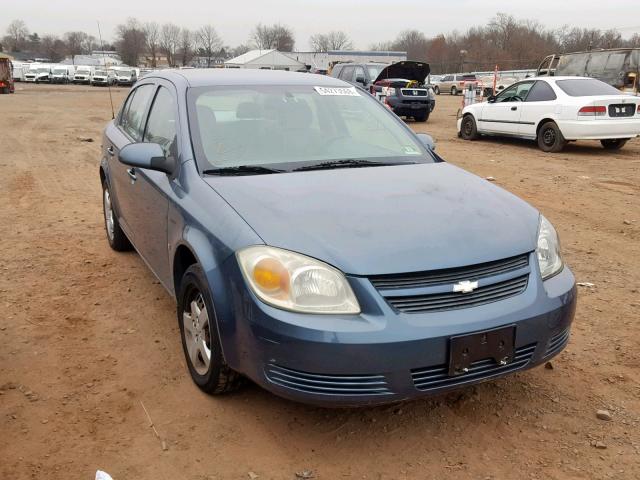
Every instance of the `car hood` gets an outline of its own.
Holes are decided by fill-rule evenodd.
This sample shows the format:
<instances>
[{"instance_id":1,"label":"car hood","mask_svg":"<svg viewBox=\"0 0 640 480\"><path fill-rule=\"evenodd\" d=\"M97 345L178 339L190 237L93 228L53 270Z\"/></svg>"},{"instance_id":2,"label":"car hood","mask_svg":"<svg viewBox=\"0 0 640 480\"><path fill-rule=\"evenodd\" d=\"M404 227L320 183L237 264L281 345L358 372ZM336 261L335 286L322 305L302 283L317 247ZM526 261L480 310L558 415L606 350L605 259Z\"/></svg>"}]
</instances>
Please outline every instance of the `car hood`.
<instances>
[{"instance_id":1,"label":"car hood","mask_svg":"<svg viewBox=\"0 0 640 480\"><path fill-rule=\"evenodd\" d=\"M404 79L418 81L419 83L423 83L430 72L430 67L428 63L411 61L402 61L390 65L383 69L374 81L374 83L384 79Z\"/></svg>"},{"instance_id":2,"label":"car hood","mask_svg":"<svg viewBox=\"0 0 640 480\"><path fill-rule=\"evenodd\" d=\"M333 265L348 274L365 275L410 272L467 265L500 259L535 250L539 214L536 210L515 196L478 177L446 163L399 166L343 169L232 177L204 177L206 181L234 208L267 244L312 256Z\"/></svg>"}]
</instances>

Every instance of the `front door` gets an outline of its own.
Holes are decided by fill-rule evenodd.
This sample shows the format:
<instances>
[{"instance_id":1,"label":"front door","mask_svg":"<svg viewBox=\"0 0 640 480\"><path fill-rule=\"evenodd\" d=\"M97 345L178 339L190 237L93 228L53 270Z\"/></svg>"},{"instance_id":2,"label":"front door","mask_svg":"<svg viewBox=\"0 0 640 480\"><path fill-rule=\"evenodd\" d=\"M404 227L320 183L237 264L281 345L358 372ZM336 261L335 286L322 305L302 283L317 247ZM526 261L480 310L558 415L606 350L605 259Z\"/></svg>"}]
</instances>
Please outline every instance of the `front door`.
<instances>
[{"instance_id":1,"label":"front door","mask_svg":"<svg viewBox=\"0 0 640 480\"><path fill-rule=\"evenodd\" d=\"M522 104L534 82L532 81L525 81L513 85L502 91L496 98L494 102L487 102L483 106L478 124L479 131L498 134L514 135L518 134L519 128Z\"/></svg>"}]
</instances>

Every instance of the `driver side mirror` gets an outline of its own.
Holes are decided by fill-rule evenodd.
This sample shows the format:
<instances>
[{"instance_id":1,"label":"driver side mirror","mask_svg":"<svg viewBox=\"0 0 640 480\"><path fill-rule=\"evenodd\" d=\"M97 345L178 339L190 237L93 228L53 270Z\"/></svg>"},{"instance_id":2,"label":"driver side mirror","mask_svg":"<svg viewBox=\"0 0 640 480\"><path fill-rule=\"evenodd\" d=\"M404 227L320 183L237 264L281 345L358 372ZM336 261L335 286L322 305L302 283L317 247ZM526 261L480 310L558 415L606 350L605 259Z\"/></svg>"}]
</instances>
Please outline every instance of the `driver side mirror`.
<instances>
[{"instance_id":1,"label":"driver side mirror","mask_svg":"<svg viewBox=\"0 0 640 480\"><path fill-rule=\"evenodd\" d=\"M365 85L365 77L361 75L357 75L355 80L356 82L357 83L361 83L359 84Z\"/></svg>"},{"instance_id":2,"label":"driver side mirror","mask_svg":"<svg viewBox=\"0 0 640 480\"><path fill-rule=\"evenodd\" d=\"M119 154L119 161L124 164L130 166L163 172L171 175L175 169L175 161L171 158L167 158L161 146L156 143L131 143L122 148Z\"/></svg>"},{"instance_id":3,"label":"driver side mirror","mask_svg":"<svg viewBox=\"0 0 640 480\"><path fill-rule=\"evenodd\" d=\"M494 95L490 95L487 99L487 102L490 103L495 103L497 99L498 98Z\"/></svg>"},{"instance_id":4,"label":"driver side mirror","mask_svg":"<svg viewBox=\"0 0 640 480\"><path fill-rule=\"evenodd\" d=\"M434 140L430 135L423 133L418 133L417 136L420 141L427 149L431 151L435 151L436 149L436 144Z\"/></svg>"}]
</instances>

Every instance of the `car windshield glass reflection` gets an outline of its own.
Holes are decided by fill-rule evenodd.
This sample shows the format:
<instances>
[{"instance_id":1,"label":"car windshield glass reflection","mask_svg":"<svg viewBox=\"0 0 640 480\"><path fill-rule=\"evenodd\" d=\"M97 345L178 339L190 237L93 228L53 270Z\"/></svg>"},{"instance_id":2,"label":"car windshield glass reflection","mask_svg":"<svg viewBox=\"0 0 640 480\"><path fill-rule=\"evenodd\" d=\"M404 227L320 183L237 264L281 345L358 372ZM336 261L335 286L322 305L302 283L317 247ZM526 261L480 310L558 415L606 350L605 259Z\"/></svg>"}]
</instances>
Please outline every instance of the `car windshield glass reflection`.
<instances>
[{"instance_id":1,"label":"car windshield glass reflection","mask_svg":"<svg viewBox=\"0 0 640 480\"><path fill-rule=\"evenodd\" d=\"M201 170L241 166L278 164L279 169L292 170L301 166L341 159L363 159L402 163L433 162L433 157L400 122L387 112L371 97L353 88L344 88L349 94L341 95L322 93L312 86L250 86L246 87L221 87L192 89L189 94L189 109L197 127L191 129Z\"/></svg>"}]
</instances>

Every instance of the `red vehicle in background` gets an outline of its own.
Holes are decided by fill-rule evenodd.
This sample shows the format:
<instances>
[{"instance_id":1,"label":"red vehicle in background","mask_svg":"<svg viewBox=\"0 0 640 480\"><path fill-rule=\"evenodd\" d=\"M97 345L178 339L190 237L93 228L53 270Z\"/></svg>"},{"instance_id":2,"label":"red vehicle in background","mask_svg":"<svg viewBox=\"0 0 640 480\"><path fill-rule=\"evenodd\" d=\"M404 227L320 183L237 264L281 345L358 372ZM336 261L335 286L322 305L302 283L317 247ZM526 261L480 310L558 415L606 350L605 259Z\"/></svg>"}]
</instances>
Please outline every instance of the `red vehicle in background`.
<instances>
[{"instance_id":1,"label":"red vehicle in background","mask_svg":"<svg viewBox=\"0 0 640 480\"><path fill-rule=\"evenodd\" d=\"M12 66L11 59L7 55L0 53L0 94L14 93L14 88Z\"/></svg>"}]
</instances>

